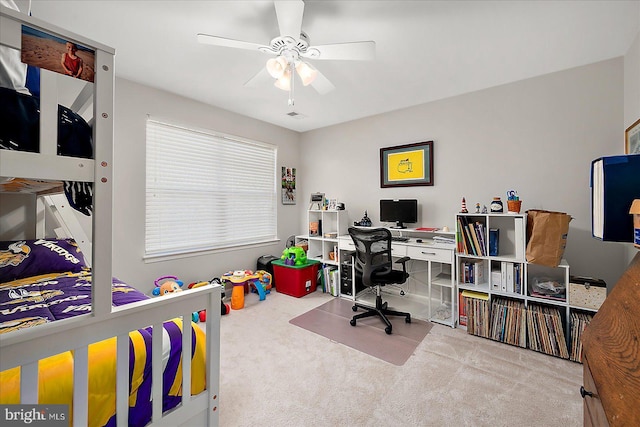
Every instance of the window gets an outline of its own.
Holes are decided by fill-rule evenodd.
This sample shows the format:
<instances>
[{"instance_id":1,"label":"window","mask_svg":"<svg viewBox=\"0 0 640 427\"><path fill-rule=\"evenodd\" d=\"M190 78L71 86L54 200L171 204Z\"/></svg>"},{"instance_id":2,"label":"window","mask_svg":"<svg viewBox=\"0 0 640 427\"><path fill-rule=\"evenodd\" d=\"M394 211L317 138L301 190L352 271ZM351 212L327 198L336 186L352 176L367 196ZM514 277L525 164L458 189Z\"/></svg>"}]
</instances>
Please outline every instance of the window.
<instances>
[{"instance_id":1,"label":"window","mask_svg":"<svg viewBox=\"0 0 640 427\"><path fill-rule=\"evenodd\" d=\"M272 145L202 130L188 129L148 119L146 127L146 222L145 255L150 257L229 247L275 240L277 235L276 147Z\"/></svg>"}]
</instances>

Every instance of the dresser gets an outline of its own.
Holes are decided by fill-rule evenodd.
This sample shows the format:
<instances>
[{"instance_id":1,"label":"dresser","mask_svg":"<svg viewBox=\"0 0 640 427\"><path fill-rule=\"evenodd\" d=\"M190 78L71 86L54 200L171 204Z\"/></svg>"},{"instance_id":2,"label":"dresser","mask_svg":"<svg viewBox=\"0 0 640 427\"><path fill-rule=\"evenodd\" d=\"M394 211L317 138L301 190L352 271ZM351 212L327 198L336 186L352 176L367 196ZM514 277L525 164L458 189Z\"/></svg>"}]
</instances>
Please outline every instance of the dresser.
<instances>
[{"instance_id":1,"label":"dresser","mask_svg":"<svg viewBox=\"0 0 640 427\"><path fill-rule=\"evenodd\" d=\"M583 354L584 372L583 385L580 391L584 399L584 426L640 426L640 251L634 258L583 334Z\"/></svg>"}]
</instances>

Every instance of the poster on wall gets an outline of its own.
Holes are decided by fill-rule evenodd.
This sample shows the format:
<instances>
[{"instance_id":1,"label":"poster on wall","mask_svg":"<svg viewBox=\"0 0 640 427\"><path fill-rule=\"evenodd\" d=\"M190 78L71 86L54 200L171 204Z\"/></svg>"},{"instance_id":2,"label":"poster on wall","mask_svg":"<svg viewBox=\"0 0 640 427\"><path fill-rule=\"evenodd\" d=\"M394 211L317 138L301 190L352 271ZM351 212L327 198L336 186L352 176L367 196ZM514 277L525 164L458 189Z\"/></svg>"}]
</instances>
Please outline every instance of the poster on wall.
<instances>
[{"instance_id":1,"label":"poster on wall","mask_svg":"<svg viewBox=\"0 0 640 427\"><path fill-rule=\"evenodd\" d=\"M296 168L289 168L284 166L281 168L282 172L281 188L282 196L282 205L296 205Z\"/></svg>"},{"instance_id":2,"label":"poster on wall","mask_svg":"<svg viewBox=\"0 0 640 427\"><path fill-rule=\"evenodd\" d=\"M95 68L95 51L74 42L60 38L34 28L22 25L22 39L21 58L22 62L32 66L37 67L91 82L94 82Z\"/></svg>"},{"instance_id":3,"label":"poster on wall","mask_svg":"<svg viewBox=\"0 0 640 427\"><path fill-rule=\"evenodd\" d=\"M433 141L427 141L418 143L382 148L380 150L380 184L381 188L392 187L415 186L433 186Z\"/></svg>"}]
</instances>

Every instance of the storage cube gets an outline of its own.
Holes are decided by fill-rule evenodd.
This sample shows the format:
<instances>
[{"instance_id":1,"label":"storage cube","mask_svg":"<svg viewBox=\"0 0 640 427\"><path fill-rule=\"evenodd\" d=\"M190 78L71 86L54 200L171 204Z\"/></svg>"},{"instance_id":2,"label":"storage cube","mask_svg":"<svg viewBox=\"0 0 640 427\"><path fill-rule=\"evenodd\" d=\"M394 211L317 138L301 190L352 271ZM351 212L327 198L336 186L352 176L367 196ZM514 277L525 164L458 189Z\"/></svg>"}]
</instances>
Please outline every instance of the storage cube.
<instances>
[{"instance_id":1,"label":"storage cube","mask_svg":"<svg viewBox=\"0 0 640 427\"><path fill-rule=\"evenodd\" d=\"M606 298L606 284L603 280L586 277L581 277L571 276L569 287L569 304L572 306L591 309L598 310Z\"/></svg>"},{"instance_id":2,"label":"storage cube","mask_svg":"<svg viewBox=\"0 0 640 427\"><path fill-rule=\"evenodd\" d=\"M316 261L310 260L306 264L301 266L291 265L287 265L281 260L276 260L272 262L275 280L278 284L276 291L282 293L299 298L308 294L316 291L318 269L320 262Z\"/></svg>"}]
</instances>

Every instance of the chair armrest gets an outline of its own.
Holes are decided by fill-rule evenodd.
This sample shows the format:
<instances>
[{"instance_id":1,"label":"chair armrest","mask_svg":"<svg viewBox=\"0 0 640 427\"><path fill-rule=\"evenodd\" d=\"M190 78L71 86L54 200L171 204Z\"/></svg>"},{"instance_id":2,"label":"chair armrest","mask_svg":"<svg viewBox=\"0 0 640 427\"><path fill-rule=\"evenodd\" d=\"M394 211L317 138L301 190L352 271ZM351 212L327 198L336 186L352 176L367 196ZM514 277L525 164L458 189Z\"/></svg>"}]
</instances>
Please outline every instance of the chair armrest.
<instances>
[{"instance_id":1,"label":"chair armrest","mask_svg":"<svg viewBox=\"0 0 640 427\"><path fill-rule=\"evenodd\" d=\"M406 262L410 260L410 257L406 256L401 258L400 258L394 261L394 262L399 263L405 264Z\"/></svg>"},{"instance_id":2,"label":"chair armrest","mask_svg":"<svg viewBox=\"0 0 640 427\"><path fill-rule=\"evenodd\" d=\"M405 274L407 273L406 268L406 262L410 260L410 257L406 256L401 258L400 258L394 262L399 263L403 264L402 265L403 271Z\"/></svg>"}]
</instances>

